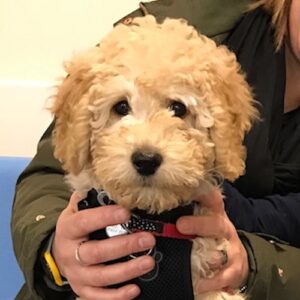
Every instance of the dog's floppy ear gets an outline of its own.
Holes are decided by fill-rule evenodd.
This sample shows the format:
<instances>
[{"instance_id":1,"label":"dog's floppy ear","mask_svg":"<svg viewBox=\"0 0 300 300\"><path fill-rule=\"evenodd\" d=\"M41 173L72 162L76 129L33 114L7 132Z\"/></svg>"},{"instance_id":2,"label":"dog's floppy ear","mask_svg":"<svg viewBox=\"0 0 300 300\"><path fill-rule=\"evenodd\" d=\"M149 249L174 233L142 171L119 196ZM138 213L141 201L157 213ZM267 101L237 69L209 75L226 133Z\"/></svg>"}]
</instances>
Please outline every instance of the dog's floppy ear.
<instances>
[{"instance_id":1,"label":"dog's floppy ear","mask_svg":"<svg viewBox=\"0 0 300 300\"><path fill-rule=\"evenodd\" d=\"M54 100L52 111L55 117L55 126L53 136L53 142L55 147L54 152L55 157L61 161L65 170L69 173L77 174L82 170L89 158L90 138L91 132L90 127L91 113L88 109L89 103L89 90L92 84L94 76L92 71L90 62L83 57L90 57L88 56L76 57L65 67L69 75L65 79L58 89L57 95Z\"/></svg>"},{"instance_id":2,"label":"dog's floppy ear","mask_svg":"<svg viewBox=\"0 0 300 300\"><path fill-rule=\"evenodd\" d=\"M215 146L215 161L214 165L217 171L226 179L233 181L244 173L245 166L246 150L243 144L245 133L249 131L254 120L258 118L258 112L255 107L252 92L243 75L237 62L234 54L229 52L227 48L222 46L218 48L220 61L212 67L211 73L209 75L210 79L209 90L207 93L207 98L211 121L207 125L210 136Z\"/></svg>"}]
</instances>

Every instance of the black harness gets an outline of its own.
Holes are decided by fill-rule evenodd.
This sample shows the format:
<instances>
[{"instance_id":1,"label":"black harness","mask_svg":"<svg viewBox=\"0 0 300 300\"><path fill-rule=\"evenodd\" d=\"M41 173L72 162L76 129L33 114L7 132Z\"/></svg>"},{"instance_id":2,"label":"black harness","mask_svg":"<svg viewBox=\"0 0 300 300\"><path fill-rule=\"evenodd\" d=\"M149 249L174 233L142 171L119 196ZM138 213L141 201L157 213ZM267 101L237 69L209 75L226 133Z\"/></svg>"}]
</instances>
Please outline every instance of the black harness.
<instances>
[{"instance_id":1,"label":"black harness","mask_svg":"<svg viewBox=\"0 0 300 300\"><path fill-rule=\"evenodd\" d=\"M154 269L148 273L127 283L136 283L141 289L141 295L136 299L145 300L161 299L168 300L194 300L191 276L191 263L190 265L192 243L190 239L194 236L189 236L185 238L176 238L177 233L173 233L173 229L169 231L169 224L175 224L177 219L181 216L186 215L191 215L193 212L193 205L180 207L158 215L151 215L144 212L146 211L136 210L133 211L133 216L127 224L121 224L116 226L111 226L104 229L93 232L89 238L99 240L109 238L115 235L125 234L138 231L151 231L156 237L156 247L150 250L146 254L151 255L154 259L156 263ZM79 202L78 209L80 210L102 206L103 205L112 204L107 196L101 192L99 193L95 190L90 190L86 199ZM137 253L109 263L114 263L129 260L146 253Z\"/></svg>"}]
</instances>

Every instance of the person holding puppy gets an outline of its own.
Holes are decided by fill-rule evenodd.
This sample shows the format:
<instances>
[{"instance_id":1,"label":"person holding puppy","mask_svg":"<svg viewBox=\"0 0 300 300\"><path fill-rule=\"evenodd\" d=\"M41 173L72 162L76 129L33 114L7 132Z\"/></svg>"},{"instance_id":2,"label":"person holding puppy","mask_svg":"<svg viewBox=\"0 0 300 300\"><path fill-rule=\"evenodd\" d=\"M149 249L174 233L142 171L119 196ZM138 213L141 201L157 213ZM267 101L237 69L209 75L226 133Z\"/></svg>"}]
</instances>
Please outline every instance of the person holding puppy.
<instances>
[{"instance_id":1,"label":"person holding puppy","mask_svg":"<svg viewBox=\"0 0 300 300\"><path fill-rule=\"evenodd\" d=\"M250 132L245 141L248 152L246 174L233 184L224 183L225 202L218 192L195 199L210 209L210 215L198 217L192 216L181 217L177 222L178 230L183 233L230 240L230 247L224 257L220 256L218 264L223 268L214 278L204 280L198 288L199 293L211 290L238 288L245 290L251 299L273 299L294 298L299 291L297 280L300 272L296 265L300 260L300 250L296 248L300 243L297 231L300 227L300 192L299 121L300 92L298 83L300 79L300 3L296 0L263 0L255 2L251 10L247 11L250 1L191 1L194 7L177 0L169 1L162 0L146 4L122 21L129 22L131 17L150 13L158 18L171 17L183 17L203 33L228 46L236 55L261 106L262 121ZM153 258L146 255L122 264L108 266L103 264L120 257L152 248L155 244L155 239L151 234L143 232L101 241L85 241L90 233L97 229L128 221L131 213L116 205L77 212L78 195L70 195L67 185L63 182L63 171L58 161L54 159L51 144L52 124L41 139L37 155L18 180L12 223L15 252L26 279L26 283L17 299L72 299L70 288L78 295L86 299L133 299L140 294L139 286L126 283L117 288L106 288L111 285L122 283L149 272L154 266ZM47 278L40 259L41 254L49 245L63 283L58 285ZM42 215L46 218L37 218ZM28 254L25 258L24 251Z\"/></svg>"}]
</instances>

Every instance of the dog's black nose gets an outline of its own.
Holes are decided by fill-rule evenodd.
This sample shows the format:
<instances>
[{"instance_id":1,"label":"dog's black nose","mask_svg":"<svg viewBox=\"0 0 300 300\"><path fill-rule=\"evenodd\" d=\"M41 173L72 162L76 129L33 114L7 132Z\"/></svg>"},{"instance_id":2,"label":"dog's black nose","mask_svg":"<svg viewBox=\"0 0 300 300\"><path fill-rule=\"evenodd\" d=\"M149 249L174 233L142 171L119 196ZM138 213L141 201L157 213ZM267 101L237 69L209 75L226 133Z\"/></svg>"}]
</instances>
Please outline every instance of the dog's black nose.
<instances>
[{"instance_id":1,"label":"dog's black nose","mask_svg":"<svg viewBox=\"0 0 300 300\"><path fill-rule=\"evenodd\" d=\"M162 162L162 157L161 155L157 153L147 152L143 152L137 151L132 154L131 159L132 162L134 167L140 175L147 176L153 175L161 164Z\"/></svg>"}]
</instances>

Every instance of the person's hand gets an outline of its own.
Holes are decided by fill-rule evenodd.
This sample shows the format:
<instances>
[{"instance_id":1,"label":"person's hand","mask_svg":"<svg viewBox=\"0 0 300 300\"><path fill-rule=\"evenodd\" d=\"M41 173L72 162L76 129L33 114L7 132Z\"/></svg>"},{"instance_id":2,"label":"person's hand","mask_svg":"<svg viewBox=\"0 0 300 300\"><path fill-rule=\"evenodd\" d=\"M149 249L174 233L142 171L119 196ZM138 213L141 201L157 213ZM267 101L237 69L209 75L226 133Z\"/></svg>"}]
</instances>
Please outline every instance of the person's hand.
<instances>
[{"instance_id":1,"label":"person's hand","mask_svg":"<svg viewBox=\"0 0 300 300\"><path fill-rule=\"evenodd\" d=\"M213 278L200 280L197 288L197 292L202 293L215 290L230 289L234 289L242 287L247 280L249 271L248 256L246 251L240 239L234 226L229 219L224 209L223 197L219 191L216 190L209 194L200 196L195 200L200 202L201 206L208 208L208 214L201 216L185 216L180 218L177 222L177 227L180 232L184 234L192 234L204 237L222 239L226 238L229 242L229 245L227 249L228 261L224 266L220 266L222 260L219 260L219 266L214 266L214 268L222 267L220 270Z\"/></svg>"},{"instance_id":2,"label":"person's hand","mask_svg":"<svg viewBox=\"0 0 300 300\"><path fill-rule=\"evenodd\" d=\"M155 238L149 233L137 233L123 236L119 236L100 241L92 240L88 241L88 235L92 232L110 225L124 223L129 220L130 216L129 212L117 205L113 205L85 210L81 211L77 211L77 204L80 199L76 194L73 194L67 207L61 214L58 220L53 245L52 252L61 274L67 279L75 293L79 296L87 300L118 299L126 300L135 298L140 292L138 286L133 284L129 284L116 288L107 288L107 286L121 283L142 275L150 271L154 266L154 261L152 257L145 255L125 262L105 265L103 263L152 248L155 244ZM76 250L80 257L80 262L76 256Z\"/></svg>"}]
</instances>

